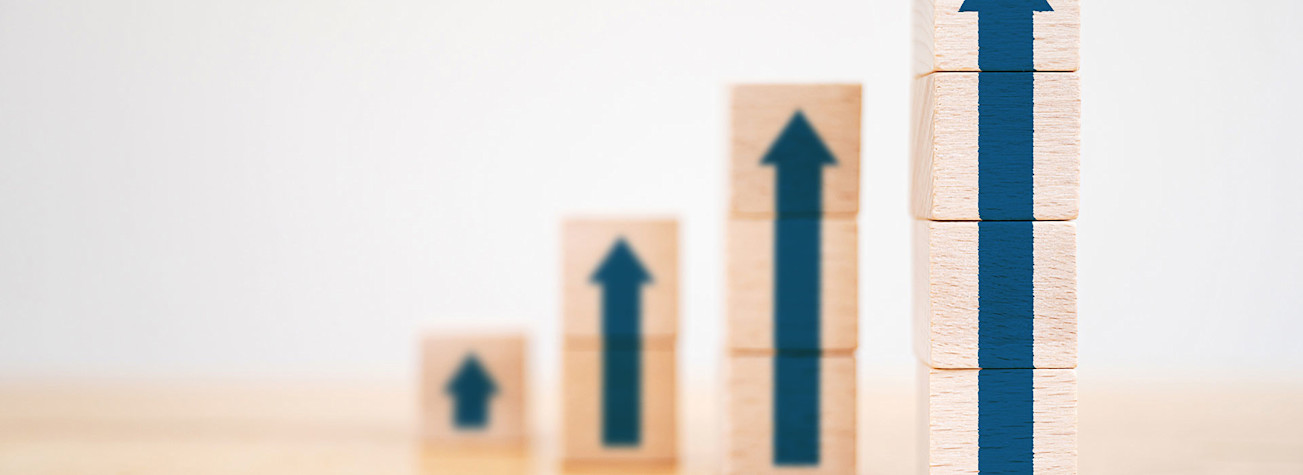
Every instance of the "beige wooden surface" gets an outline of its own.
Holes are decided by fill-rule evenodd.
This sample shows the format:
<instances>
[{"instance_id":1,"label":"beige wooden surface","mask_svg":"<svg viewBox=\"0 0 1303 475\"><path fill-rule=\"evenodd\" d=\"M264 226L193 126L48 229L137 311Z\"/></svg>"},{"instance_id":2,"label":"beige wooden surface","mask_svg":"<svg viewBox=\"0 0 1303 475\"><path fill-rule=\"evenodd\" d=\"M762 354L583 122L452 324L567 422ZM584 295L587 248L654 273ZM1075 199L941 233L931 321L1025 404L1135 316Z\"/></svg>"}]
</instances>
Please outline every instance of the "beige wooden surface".
<instances>
[{"instance_id":1,"label":"beige wooden surface","mask_svg":"<svg viewBox=\"0 0 1303 475\"><path fill-rule=\"evenodd\" d=\"M555 473L557 410L534 411L539 440L529 453L444 452L417 448L415 387L361 382L333 384L49 384L0 382L0 474L310 474ZM1102 383L1081 372L1080 387L1080 470L1089 475L1303 474L1303 385ZM872 377L877 372L868 368L860 385L860 473L892 475L916 473L916 391L911 380L885 381ZM719 469L720 398L713 385L697 383L682 386L682 473L714 473ZM538 408L560 407L555 387L538 392ZM614 473L665 473L624 469Z\"/></svg>"}]
</instances>

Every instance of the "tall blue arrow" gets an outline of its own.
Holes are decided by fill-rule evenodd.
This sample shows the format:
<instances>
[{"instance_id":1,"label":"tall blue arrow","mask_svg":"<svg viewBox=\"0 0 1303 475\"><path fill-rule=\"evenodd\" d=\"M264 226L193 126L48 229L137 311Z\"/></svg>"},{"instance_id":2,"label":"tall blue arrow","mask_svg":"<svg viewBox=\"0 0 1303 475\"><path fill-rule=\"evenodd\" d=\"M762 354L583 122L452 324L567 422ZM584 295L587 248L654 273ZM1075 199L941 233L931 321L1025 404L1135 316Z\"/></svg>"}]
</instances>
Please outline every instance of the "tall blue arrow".
<instances>
[{"instance_id":1,"label":"tall blue arrow","mask_svg":"<svg viewBox=\"0 0 1303 475\"><path fill-rule=\"evenodd\" d=\"M453 419L454 427L461 430L481 429L487 426L489 418L489 399L499 391L496 385L475 355L471 354L464 359L459 369L451 381L447 384L445 391L455 399Z\"/></svg>"},{"instance_id":2,"label":"tall blue arrow","mask_svg":"<svg viewBox=\"0 0 1303 475\"><path fill-rule=\"evenodd\" d=\"M637 446L641 442L641 287L651 281L651 277L626 241L621 237L612 247L592 277L592 282L602 286L603 379L602 384L602 439L605 446Z\"/></svg>"},{"instance_id":3,"label":"tall blue arrow","mask_svg":"<svg viewBox=\"0 0 1303 475\"><path fill-rule=\"evenodd\" d=\"M801 111L793 116L761 162L776 167L773 310L775 355L773 452L775 465L819 465L820 441L819 405L820 399L820 258L823 167L837 163L835 158Z\"/></svg>"},{"instance_id":4,"label":"tall blue arrow","mask_svg":"<svg viewBox=\"0 0 1303 475\"><path fill-rule=\"evenodd\" d=\"M979 283L979 366L983 368L1033 368L1033 227L1031 222L993 222L1034 220L1034 13L1054 10L1046 0L965 0L959 11L979 13L979 23L979 187ZM983 370L979 372L979 469L980 473L1028 474L1033 472L1034 409L1031 370Z\"/></svg>"}]
</instances>

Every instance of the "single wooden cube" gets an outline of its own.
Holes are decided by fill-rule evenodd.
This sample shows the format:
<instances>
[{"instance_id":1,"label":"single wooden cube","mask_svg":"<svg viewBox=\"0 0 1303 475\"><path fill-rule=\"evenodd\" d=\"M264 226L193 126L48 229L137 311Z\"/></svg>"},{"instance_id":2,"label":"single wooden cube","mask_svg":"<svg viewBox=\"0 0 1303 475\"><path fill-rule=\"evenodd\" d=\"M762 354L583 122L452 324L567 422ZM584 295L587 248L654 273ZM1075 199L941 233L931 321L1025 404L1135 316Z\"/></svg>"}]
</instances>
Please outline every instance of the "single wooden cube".
<instances>
[{"instance_id":1,"label":"single wooden cube","mask_svg":"<svg viewBox=\"0 0 1303 475\"><path fill-rule=\"evenodd\" d=\"M920 75L940 71L1077 71L1079 66L1080 12L1079 0L915 0L915 72ZM984 36L980 28L989 28Z\"/></svg>"},{"instance_id":2,"label":"single wooden cube","mask_svg":"<svg viewBox=\"0 0 1303 475\"><path fill-rule=\"evenodd\" d=\"M1074 220L1078 214L1080 146L1080 84L1076 73L936 73L915 80L914 132L912 209L917 218L937 220Z\"/></svg>"},{"instance_id":3,"label":"single wooden cube","mask_svg":"<svg viewBox=\"0 0 1303 475\"><path fill-rule=\"evenodd\" d=\"M778 219L733 219L729 221L727 243L728 347L734 350L795 350L854 351L858 342L857 223L852 219L782 218Z\"/></svg>"},{"instance_id":4,"label":"single wooden cube","mask_svg":"<svg viewBox=\"0 0 1303 475\"><path fill-rule=\"evenodd\" d=\"M810 84L806 85L736 85L732 89L731 209L734 215L787 216L852 215L858 212L861 121L861 86L857 84Z\"/></svg>"},{"instance_id":5,"label":"single wooden cube","mask_svg":"<svg viewBox=\"0 0 1303 475\"><path fill-rule=\"evenodd\" d=\"M562 455L567 466L611 462L642 465L669 465L677 462L676 353L673 345L668 343L632 345L615 345L567 343L563 353Z\"/></svg>"},{"instance_id":6,"label":"single wooden cube","mask_svg":"<svg viewBox=\"0 0 1303 475\"><path fill-rule=\"evenodd\" d=\"M427 335L421 342L421 421L423 436L428 443L436 445L518 447L524 444L528 433L526 425L526 337L517 333L487 334L464 334L452 332L440 332Z\"/></svg>"},{"instance_id":7,"label":"single wooden cube","mask_svg":"<svg viewBox=\"0 0 1303 475\"><path fill-rule=\"evenodd\" d=\"M1077 370L1063 369L948 370L923 368L921 380L925 390L921 392L926 444L924 448L929 474L1018 473L1069 475L1077 473Z\"/></svg>"},{"instance_id":8,"label":"single wooden cube","mask_svg":"<svg viewBox=\"0 0 1303 475\"><path fill-rule=\"evenodd\" d=\"M678 222L673 219L572 219L565 222L563 232L563 298L564 332L567 338L589 341L604 338L644 340L657 339L672 340L677 334L679 276L678 263Z\"/></svg>"},{"instance_id":9,"label":"single wooden cube","mask_svg":"<svg viewBox=\"0 0 1303 475\"><path fill-rule=\"evenodd\" d=\"M937 368L1076 368L1077 358L1076 227L1074 222L949 222L917 221L915 229L915 319L916 347L922 360Z\"/></svg>"},{"instance_id":10,"label":"single wooden cube","mask_svg":"<svg viewBox=\"0 0 1303 475\"><path fill-rule=\"evenodd\" d=\"M806 353L767 355L760 353L735 353L727 357L725 408L725 473L742 475L795 473L806 474L854 474L856 467L856 361L853 355L827 356Z\"/></svg>"}]
</instances>

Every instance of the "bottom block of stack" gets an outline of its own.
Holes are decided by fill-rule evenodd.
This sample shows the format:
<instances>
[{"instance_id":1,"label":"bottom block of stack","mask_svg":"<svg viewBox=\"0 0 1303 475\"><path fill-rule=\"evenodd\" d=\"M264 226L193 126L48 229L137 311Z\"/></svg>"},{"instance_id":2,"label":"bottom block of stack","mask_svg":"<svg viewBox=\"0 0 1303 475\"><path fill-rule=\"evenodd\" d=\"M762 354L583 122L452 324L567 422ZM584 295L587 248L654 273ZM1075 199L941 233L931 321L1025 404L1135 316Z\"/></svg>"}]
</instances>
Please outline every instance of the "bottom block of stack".
<instances>
[{"instance_id":1,"label":"bottom block of stack","mask_svg":"<svg viewBox=\"0 0 1303 475\"><path fill-rule=\"evenodd\" d=\"M852 355L836 356L801 355L797 356L752 355L742 354L727 357L725 473L736 474L798 473L805 474L854 474L856 466L856 360Z\"/></svg>"},{"instance_id":2,"label":"bottom block of stack","mask_svg":"<svg viewBox=\"0 0 1303 475\"><path fill-rule=\"evenodd\" d=\"M622 463L673 464L677 459L676 354L672 346L605 350L598 346L580 347L568 343L563 355L562 455L567 464L618 462Z\"/></svg>"},{"instance_id":3,"label":"bottom block of stack","mask_svg":"<svg viewBox=\"0 0 1303 475\"><path fill-rule=\"evenodd\" d=\"M1030 369L946 370L923 367L920 382L925 386L920 394L927 399L921 402L926 441L924 466L930 474L1016 473L1053 474L1077 474L1077 377L1074 369Z\"/></svg>"},{"instance_id":4,"label":"bottom block of stack","mask_svg":"<svg viewBox=\"0 0 1303 475\"><path fill-rule=\"evenodd\" d=\"M520 334L465 334L445 332L426 336L421 343L421 430L425 443L442 446L500 446L511 447L523 445L527 435L525 406L527 400L525 370L526 338Z\"/></svg>"}]
</instances>

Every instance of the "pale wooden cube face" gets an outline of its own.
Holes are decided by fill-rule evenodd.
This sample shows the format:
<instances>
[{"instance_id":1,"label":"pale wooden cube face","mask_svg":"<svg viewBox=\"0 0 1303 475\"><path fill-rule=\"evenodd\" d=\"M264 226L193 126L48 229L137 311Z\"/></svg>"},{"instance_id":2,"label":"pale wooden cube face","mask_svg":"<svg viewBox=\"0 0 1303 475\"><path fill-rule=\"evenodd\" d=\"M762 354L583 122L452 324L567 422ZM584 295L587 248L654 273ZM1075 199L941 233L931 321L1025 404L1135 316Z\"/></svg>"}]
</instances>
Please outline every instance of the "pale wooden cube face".
<instances>
[{"instance_id":1,"label":"pale wooden cube face","mask_svg":"<svg viewBox=\"0 0 1303 475\"><path fill-rule=\"evenodd\" d=\"M921 367L921 380L925 388L920 394L926 445L923 449L929 474L958 474L977 473L984 463L988 471L1008 470L1000 473L1077 474L1077 372L1071 369L975 370L944 370Z\"/></svg>"},{"instance_id":2,"label":"pale wooden cube face","mask_svg":"<svg viewBox=\"0 0 1303 475\"><path fill-rule=\"evenodd\" d=\"M861 85L739 85L732 88L731 191L731 209L734 216L771 217L777 215L850 215L858 212L859 188L861 114ZM792 185L780 185L780 167L783 174L781 178Z\"/></svg>"},{"instance_id":3,"label":"pale wooden cube face","mask_svg":"<svg viewBox=\"0 0 1303 475\"><path fill-rule=\"evenodd\" d=\"M981 11L960 11L966 0L915 0L915 73L920 75L940 71L982 71L979 61L981 50L979 26ZM1028 41L1032 48L1032 71L1077 71L1080 63L1080 11L1079 0L1049 0L1052 11L1038 11L1026 14L1026 21L1032 22ZM997 28L1005 25L991 22L990 27ZM989 17L988 22L1001 20Z\"/></svg>"},{"instance_id":4,"label":"pale wooden cube face","mask_svg":"<svg viewBox=\"0 0 1303 475\"><path fill-rule=\"evenodd\" d=\"M854 473L856 465L856 409L855 358L851 356L778 356L754 354L732 354L726 360L726 379L725 474L839 474ZM817 388L817 422L800 420L801 412L795 413L797 430L786 432L787 436L801 435L806 431L817 431L816 463L777 462L784 457L775 457L779 444L803 444L800 440L775 440L776 427L780 425L791 427L791 422L779 422L781 410L805 410L808 395L800 394ZM775 358L794 358L803 360L780 370ZM776 372L793 369L806 373L780 376ZM811 363L819 365L814 376L808 373ZM787 404L776 404L776 397L783 397ZM800 461L803 456L798 447L795 456ZM776 388L780 379L790 383ZM816 427L801 427L813 423Z\"/></svg>"},{"instance_id":5,"label":"pale wooden cube face","mask_svg":"<svg viewBox=\"0 0 1303 475\"><path fill-rule=\"evenodd\" d=\"M421 343L421 426L425 442L438 445L521 446L526 440L526 405L527 397L525 372L526 338L519 334L468 334L442 332L426 336Z\"/></svg>"},{"instance_id":6,"label":"pale wooden cube face","mask_svg":"<svg viewBox=\"0 0 1303 475\"><path fill-rule=\"evenodd\" d=\"M563 232L563 277L564 332L567 338L586 340L602 338L609 329L604 328L604 298L632 299L631 308L615 310L623 313L616 317L622 322L635 317L639 322L636 331L618 330L622 337L634 337L646 339L673 339L677 333L679 280L678 223L672 219L572 219L565 222ZM637 315L626 315L630 311Z\"/></svg>"},{"instance_id":7,"label":"pale wooden cube face","mask_svg":"<svg viewBox=\"0 0 1303 475\"><path fill-rule=\"evenodd\" d=\"M562 454L568 463L599 462L636 462L662 464L672 463L677 459L676 354L673 345L643 345L640 350L614 349L611 355L600 344L590 345L573 344L563 350ZM611 386L631 383L633 377L637 392L629 405L611 398L628 399L630 389ZM606 365L617 365L618 374L610 374ZM636 408L634 413L625 412L630 407Z\"/></svg>"},{"instance_id":8,"label":"pale wooden cube face","mask_svg":"<svg viewBox=\"0 0 1303 475\"><path fill-rule=\"evenodd\" d=\"M916 348L922 360L936 368L1076 368L1077 359L1076 226L1074 222L987 223L917 221L915 231L915 310ZM1015 238L1026 242L985 241L1006 251L1015 246L1028 254L1018 259L1000 260L1000 253L982 253L983 234L1010 230L993 228L1016 228ZM987 305L1009 305L1008 301L1021 301L1025 311L1007 312L994 307L982 312L982 292L984 288L992 295L1001 299ZM983 349L983 324L990 325L986 341L996 344ZM1009 330L1015 325L1025 325L1017 334ZM992 259L984 266L982 255ZM1006 357L1008 352L1026 352ZM988 279L987 287L983 287L983 276ZM1000 292L1011 294L1001 298ZM1025 365L1011 363L1022 360Z\"/></svg>"},{"instance_id":9,"label":"pale wooden cube face","mask_svg":"<svg viewBox=\"0 0 1303 475\"><path fill-rule=\"evenodd\" d=\"M727 254L728 266L728 345L731 350L800 350L853 351L858 344L857 226L855 219L734 219L729 221ZM775 334L776 323L775 298L781 284L777 278L776 253L802 250L789 247L818 244L817 264L819 277L816 289L818 312L798 317L813 319L818 328L818 344L807 344L799 341L781 349ZM786 224L818 226L818 242L785 244L789 249L779 249L775 238L786 231L778 228Z\"/></svg>"}]
</instances>

